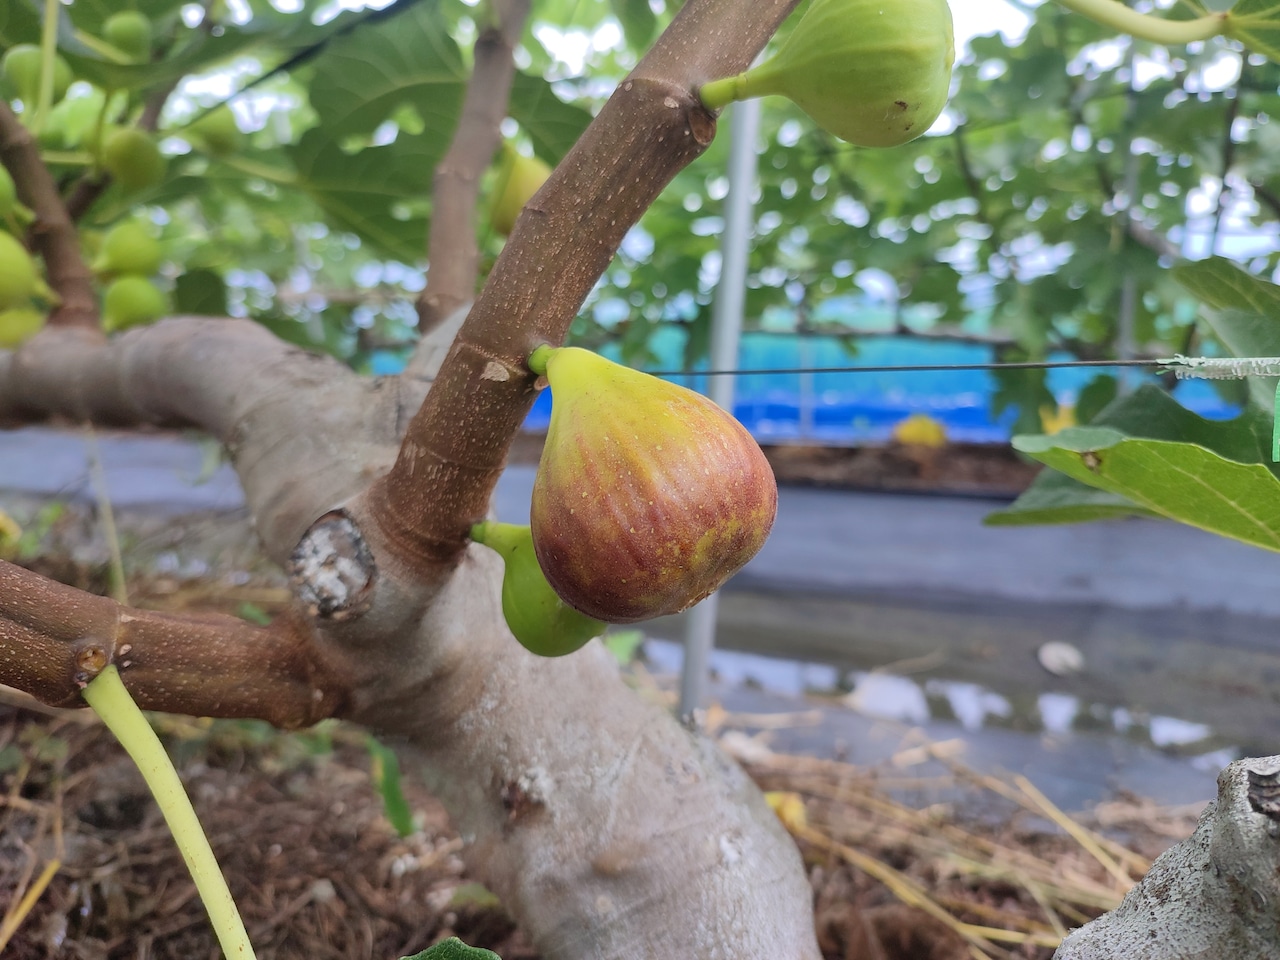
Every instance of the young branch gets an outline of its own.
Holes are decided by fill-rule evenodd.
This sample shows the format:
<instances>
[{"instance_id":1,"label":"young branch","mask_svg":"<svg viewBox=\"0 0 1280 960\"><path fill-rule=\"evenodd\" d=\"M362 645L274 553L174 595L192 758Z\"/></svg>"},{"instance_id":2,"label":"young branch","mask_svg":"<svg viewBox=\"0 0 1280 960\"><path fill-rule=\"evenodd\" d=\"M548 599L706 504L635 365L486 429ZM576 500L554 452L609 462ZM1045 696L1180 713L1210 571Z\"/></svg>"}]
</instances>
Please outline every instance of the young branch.
<instances>
[{"instance_id":1,"label":"young branch","mask_svg":"<svg viewBox=\"0 0 1280 960\"><path fill-rule=\"evenodd\" d=\"M535 378L524 365L529 352L542 343L561 344L572 319L628 232L675 174L702 153L715 135L715 118L702 107L696 92L701 83L745 70L798 0L708 0L687 3L654 47L618 89L522 214L424 404L410 423L393 470L369 488L362 505L400 556L420 566L455 563L472 523L483 518L507 450L536 394Z\"/></svg>"},{"instance_id":2,"label":"young branch","mask_svg":"<svg viewBox=\"0 0 1280 960\"><path fill-rule=\"evenodd\" d=\"M327 668L313 649L309 632L301 620L282 618L265 629L227 615L184 616L134 609L53 581L0 560L0 682L22 690L53 706L82 706L80 690L113 661L133 696L142 708L208 716L261 718L284 728L304 727L336 713L347 700L346 671Z\"/></svg>"},{"instance_id":3,"label":"young branch","mask_svg":"<svg viewBox=\"0 0 1280 960\"><path fill-rule=\"evenodd\" d=\"M425 333L474 296L479 267L475 214L481 177L499 146L501 122L506 117L515 69L512 55L528 17L530 0L508 0L491 4L495 21L481 33L475 44L473 72L469 81L457 129L448 150L434 173L427 284L418 300L419 329Z\"/></svg>"},{"instance_id":4,"label":"young branch","mask_svg":"<svg viewBox=\"0 0 1280 960\"><path fill-rule=\"evenodd\" d=\"M35 212L36 220L30 231L31 242L44 259L49 285L62 301L52 312L47 323L54 326L97 328L100 322L92 275L80 253L79 237L67 208L63 203L52 175L41 159L36 141L4 100L0 98L0 159L13 177L20 200Z\"/></svg>"}]
</instances>

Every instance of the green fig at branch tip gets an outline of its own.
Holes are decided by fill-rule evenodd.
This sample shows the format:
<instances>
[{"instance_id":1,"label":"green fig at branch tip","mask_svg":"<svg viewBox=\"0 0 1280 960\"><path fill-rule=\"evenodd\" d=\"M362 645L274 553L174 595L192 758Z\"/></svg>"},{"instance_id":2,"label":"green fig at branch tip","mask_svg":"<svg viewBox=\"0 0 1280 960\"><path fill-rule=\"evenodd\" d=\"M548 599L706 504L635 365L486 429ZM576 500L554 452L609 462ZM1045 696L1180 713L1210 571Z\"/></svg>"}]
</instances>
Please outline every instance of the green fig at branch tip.
<instances>
[{"instance_id":1,"label":"green fig at branch tip","mask_svg":"<svg viewBox=\"0 0 1280 960\"><path fill-rule=\"evenodd\" d=\"M21 306L0 310L0 349L14 349L36 334L44 325L47 318L44 313L30 306Z\"/></svg>"},{"instance_id":2,"label":"green fig at branch tip","mask_svg":"<svg viewBox=\"0 0 1280 960\"><path fill-rule=\"evenodd\" d=\"M158 270L163 259L163 250L160 243L146 226L136 221L128 221L115 226L103 237L100 248L91 268L98 276L109 278L122 275L150 276Z\"/></svg>"},{"instance_id":3,"label":"green fig at branch tip","mask_svg":"<svg viewBox=\"0 0 1280 960\"><path fill-rule=\"evenodd\" d=\"M504 142L499 169L489 209L489 223L494 232L505 236L510 234L519 215L525 206L551 174L551 168L537 157L527 157L521 154L509 143Z\"/></svg>"},{"instance_id":4,"label":"green fig at branch tip","mask_svg":"<svg viewBox=\"0 0 1280 960\"><path fill-rule=\"evenodd\" d=\"M927 131L946 106L955 56L953 25L948 0L813 0L775 55L763 63L737 76L714 80L700 87L699 96L708 109L719 109L732 101L779 94L793 101L823 129L842 140L864 147L893 147L917 138Z\"/></svg>"},{"instance_id":5,"label":"green fig at branch tip","mask_svg":"<svg viewBox=\"0 0 1280 960\"><path fill-rule=\"evenodd\" d=\"M230 107L224 103L191 123L179 133L205 152L215 157L226 157L239 151L243 147L244 136Z\"/></svg>"},{"instance_id":6,"label":"green fig at branch tip","mask_svg":"<svg viewBox=\"0 0 1280 960\"><path fill-rule=\"evenodd\" d=\"M147 279L135 276L123 276L112 282L107 288L103 296L102 323L104 331L113 332L151 323L163 317L168 310L168 301L164 294Z\"/></svg>"},{"instance_id":7,"label":"green fig at branch tip","mask_svg":"<svg viewBox=\"0 0 1280 960\"><path fill-rule=\"evenodd\" d=\"M145 14L135 10L126 10L111 15L103 22L102 37L133 63L140 64L150 61L152 53L153 33L151 21Z\"/></svg>"},{"instance_id":8,"label":"green fig at branch tip","mask_svg":"<svg viewBox=\"0 0 1280 960\"><path fill-rule=\"evenodd\" d=\"M0 60L0 71L13 85L28 112L34 110L39 98L43 60L42 48L33 44L24 43L11 46ZM54 54L52 103L61 101L74 80L74 74L68 62L59 54Z\"/></svg>"},{"instance_id":9,"label":"green fig at branch tip","mask_svg":"<svg viewBox=\"0 0 1280 960\"><path fill-rule=\"evenodd\" d=\"M124 127L113 130L102 137L99 158L101 165L126 192L131 193L159 184L165 176L167 163L150 134L134 127Z\"/></svg>"},{"instance_id":10,"label":"green fig at branch tip","mask_svg":"<svg viewBox=\"0 0 1280 960\"><path fill-rule=\"evenodd\" d=\"M710 595L759 551L771 529L777 510L777 487L770 464L750 433L728 413L700 394L575 347L538 348L528 362L536 372L544 368L553 398L551 420L531 499L531 533L540 567L556 593L581 613L611 623L628 623L682 611Z\"/></svg>"},{"instance_id":11,"label":"green fig at branch tip","mask_svg":"<svg viewBox=\"0 0 1280 960\"><path fill-rule=\"evenodd\" d=\"M504 573L501 591L502 610L509 629L522 646L534 654L547 657L562 656L574 652L606 629L606 623L586 616L565 603L550 586L538 563L529 527L493 521L474 524L470 531L471 539L492 549L504 559Z\"/></svg>"},{"instance_id":12,"label":"green fig at branch tip","mask_svg":"<svg viewBox=\"0 0 1280 960\"><path fill-rule=\"evenodd\" d=\"M39 276L35 262L21 242L6 232L0 232L0 310L24 305L36 295L43 283Z\"/></svg>"}]
</instances>

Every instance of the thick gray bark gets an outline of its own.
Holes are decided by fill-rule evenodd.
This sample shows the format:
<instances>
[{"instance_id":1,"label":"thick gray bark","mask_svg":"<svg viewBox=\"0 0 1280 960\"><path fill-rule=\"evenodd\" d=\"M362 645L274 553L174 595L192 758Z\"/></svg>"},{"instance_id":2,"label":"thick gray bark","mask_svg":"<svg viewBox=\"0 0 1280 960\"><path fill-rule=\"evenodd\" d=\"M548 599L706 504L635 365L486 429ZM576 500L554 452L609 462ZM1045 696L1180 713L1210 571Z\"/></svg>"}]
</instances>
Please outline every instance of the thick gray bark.
<instances>
[{"instance_id":1,"label":"thick gray bark","mask_svg":"<svg viewBox=\"0 0 1280 960\"><path fill-rule=\"evenodd\" d=\"M1192 836L1164 853L1118 908L1073 932L1056 951L1054 960L1265 960L1280 957L1280 756L1232 762L1220 775L1218 798L1208 806Z\"/></svg>"},{"instance_id":2,"label":"thick gray bark","mask_svg":"<svg viewBox=\"0 0 1280 960\"><path fill-rule=\"evenodd\" d=\"M751 782L717 747L626 686L609 654L595 641L573 656L550 661L528 653L509 635L500 609L501 560L486 548L474 544L441 581L423 585L393 562L380 564L373 608L354 620L317 625L310 654L320 674L346 678L339 715L377 730L418 764L455 818L468 843L467 861L503 900L547 957L559 960L672 957L817 960L811 894L797 849ZM101 422L203 426L224 440L240 475L267 554L284 561L313 520L347 504L394 457L405 405L414 406L435 364L424 345L420 379L367 381L335 363L291 348L250 322L178 318L107 341L78 330L48 330L16 354L0 353L0 421L37 420L59 415Z\"/></svg>"}]
</instances>

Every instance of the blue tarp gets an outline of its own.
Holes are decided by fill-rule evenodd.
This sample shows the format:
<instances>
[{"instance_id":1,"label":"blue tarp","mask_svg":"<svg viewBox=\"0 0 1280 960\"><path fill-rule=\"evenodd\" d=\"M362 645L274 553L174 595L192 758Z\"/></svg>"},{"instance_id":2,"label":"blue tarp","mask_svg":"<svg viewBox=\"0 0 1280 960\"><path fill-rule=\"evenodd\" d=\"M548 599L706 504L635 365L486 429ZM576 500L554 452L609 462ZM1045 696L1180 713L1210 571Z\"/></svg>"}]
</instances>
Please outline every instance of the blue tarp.
<instances>
[{"instance_id":1,"label":"blue tarp","mask_svg":"<svg viewBox=\"0 0 1280 960\"><path fill-rule=\"evenodd\" d=\"M802 441L846 445L888 440L896 423L913 414L924 413L944 424L952 441L998 443L1007 441L1018 412L1011 408L995 416L992 401L999 384L989 371L929 371L913 372L786 374L739 376L736 385L735 415L760 441ZM980 344L930 341L900 336L858 336L855 354L839 336L750 333L743 334L738 369L817 368L919 364L968 364L993 362L994 348ZM1227 419L1239 413L1204 381L1183 381L1174 394L1184 406L1208 418ZM1073 405L1080 390L1098 375L1114 375L1097 369L1056 369L1048 372L1048 387L1062 406ZM657 359L651 370L680 369L684 335L677 329L659 332L652 346ZM526 420L526 430L543 430L549 422L551 403L550 391L542 392ZM696 373L665 378L705 392L708 377ZM377 373L394 373L398 361L388 356L374 366ZM1134 381L1155 379L1153 374L1129 372Z\"/></svg>"}]
</instances>

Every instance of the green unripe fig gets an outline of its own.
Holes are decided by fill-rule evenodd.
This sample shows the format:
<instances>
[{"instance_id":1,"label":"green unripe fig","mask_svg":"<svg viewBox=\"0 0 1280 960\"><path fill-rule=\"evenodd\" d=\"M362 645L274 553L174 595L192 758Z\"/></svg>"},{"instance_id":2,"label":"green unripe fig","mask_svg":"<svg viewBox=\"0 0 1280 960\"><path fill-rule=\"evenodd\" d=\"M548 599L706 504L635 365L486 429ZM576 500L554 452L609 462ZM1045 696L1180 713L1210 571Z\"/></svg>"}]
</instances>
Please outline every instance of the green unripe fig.
<instances>
[{"instance_id":1,"label":"green unripe fig","mask_svg":"<svg viewBox=\"0 0 1280 960\"><path fill-rule=\"evenodd\" d=\"M127 56L135 63L146 63L151 59L152 47L152 26L150 20L143 14L137 11L122 11L109 17L103 24L103 39Z\"/></svg>"},{"instance_id":2,"label":"green unripe fig","mask_svg":"<svg viewBox=\"0 0 1280 960\"><path fill-rule=\"evenodd\" d=\"M98 146L104 132L115 129L114 126L99 127L99 118L102 114L106 94L96 89L87 95L63 100L51 110L40 133L40 143L48 149L75 149L82 146L94 154L98 153Z\"/></svg>"},{"instance_id":3,"label":"green unripe fig","mask_svg":"<svg viewBox=\"0 0 1280 960\"><path fill-rule=\"evenodd\" d=\"M776 515L777 489L771 467L753 438L734 418L704 396L577 348L541 347L530 357L530 369L547 376L553 399L551 421L534 486L531 508L532 539L540 566L552 587L568 604L587 615L611 623L633 622L685 610L717 589L761 549Z\"/></svg>"},{"instance_id":4,"label":"green unripe fig","mask_svg":"<svg viewBox=\"0 0 1280 960\"><path fill-rule=\"evenodd\" d=\"M0 310L0 349L14 349L20 345L40 330L46 319L44 314L31 307L13 307L5 310Z\"/></svg>"},{"instance_id":5,"label":"green unripe fig","mask_svg":"<svg viewBox=\"0 0 1280 960\"><path fill-rule=\"evenodd\" d=\"M164 294L149 281L138 276L124 276L112 282L104 294L102 318L103 329L108 332L116 331L153 322L163 316L168 310L167 300Z\"/></svg>"},{"instance_id":6,"label":"green unripe fig","mask_svg":"<svg viewBox=\"0 0 1280 960\"><path fill-rule=\"evenodd\" d=\"M529 527L489 521L472 526L470 538L493 549L503 557L505 568L501 594L503 612L510 631L526 649L541 656L554 657L572 653L605 630L606 624L582 614L567 605L552 589L538 564Z\"/></svg>"},{"instance_id":7,"label":"green unripe fig","mask_svg":"<svg viewBox=\"0 0 1280 960\"><path fill-rule=\"evenodd\" d=\"M166 163L154 140L147 132L131 127L125 127L110 132L102 138L100 156L101 165L121 186L125 191L132 193L160 183L165 175Z\"/></svg>"},{"instance_id":8,"label":"green unripe fig","mask_svg":"<svg viewBox=\"0 0 1280 960\"><path fill-rule=\"evenodd\" d=\"M237 123L234 114L227 105L222 105L187 127L183 133L196 146L215 157L224 157L238 152L242 147L244 136Z\"/></svg>"},{"instance_id":9,"label":"green unripe fig","mask_svg":"<svg viewBox=\"0 0 1280 960\"><path fill-rule=\"evenodd\" d=\"M527 157L519 153L508 144L504 144L503 155L494 194L490 205L489 220L492 230L502 235L509 235L521 211L550 175L551 169L539 159Z\"/></svg>"},{"instance_id":10,"label":"green unripe fig","mask_svg":"<svg viewBox=\"0 0 1280 960\"><path fill-rule=\"evenodd\" d=\"M0 70L12 84L29 112L38 103L41 80L42 54L40 47L32 44L18 44L8 49L0 63ZM68 63L61 55L55 54L52 101L56 103L63 98L74 79L74 75Z\"/></svg>"},{"instance_id":11,"label":"green unripe fig","mask_svg":"<svg viewBox=\"0 0 1280 960\"><path fill-rule=\"evenodd\" d=\"M135 221L115 225L103 238L100 249L92 267L95 273L105 277L124 275L148 276L156 272L164 258L160 243L144 225Z\"/></svg>"},{"instance_id":12,"label":"green unripe fig","mask_svg":"<svg viewBox=\"0 0 1280 960\"><path fill-rule=\"evenodd\" d=\"M0 218L7 218L13 214L17 205L17 199L16 186L11 176L3 165L0 165Z\"/></svg>"},{"instance_id":13,"label":"green unripe fig","mask_svg":"<svg viewBox=\"0 0 1280 960\"><path fill-rule=\"evenodd\" d=\"M25 304L37 291L43 285L38 275L35 263L26 249L20 242L8 233L0 232L0 309L5 309Z\"/></svg>"},{"instance_id":14,"label":"green unripe fig","mask_svg":"<svg viewBox=\"0 0 1280 960\"><path fill-rule=\"evenodd\" d=\"M700 93L704 104L713 109L734 100L776 94L789 98L828 132L851 143L871 147L890 147L913 140L926 132L946 106L955 51L952 19L947 0L814 0L773 58L741 75L703 85Z\"/></svg>"}]
</instances>

